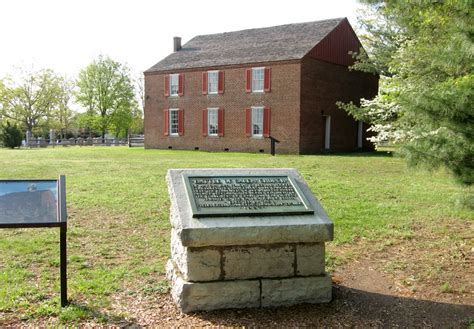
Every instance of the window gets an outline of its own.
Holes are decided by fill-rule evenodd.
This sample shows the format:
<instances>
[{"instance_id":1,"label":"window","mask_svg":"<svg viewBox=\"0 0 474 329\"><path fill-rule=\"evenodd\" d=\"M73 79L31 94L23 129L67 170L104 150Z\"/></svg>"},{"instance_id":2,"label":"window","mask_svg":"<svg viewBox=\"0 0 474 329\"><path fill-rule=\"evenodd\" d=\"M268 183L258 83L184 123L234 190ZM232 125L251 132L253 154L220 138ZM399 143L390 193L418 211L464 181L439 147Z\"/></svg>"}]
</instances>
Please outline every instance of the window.
<instances>
[{"instance_id":1,"label":"window","mask_svg":"<svg viewBox=\"0 0 474 329\"><path fill-rule=\"evenodd\" d=\"M253 68L252 71L252 92L264 92L264 68Z\"/></svg>"},{"instance_id":2,"label":"window","mask_svg":"<svg viewBox=\"0 0 474 329\"><path fill-rule=\"evenodd\" d=\"M178 96L179 92L179 74L170 74L169 83L170 96Z\"/></svg>"},{"instance_id":3,"label":"window","mask_svg":"<svg viewBox=\"0 0 474 329\"><path fill-rule=\"evenodd\" d=\"M218 109L216 108L209 108L208 111L208 135L211 136L217 136L218 134Z\"/></svg>"},{"instance_id":4,"label":"window","mask_svg":"<svg viewBox=\"0 0 474 329\"><path fill-rule=\"evenodd\" d=\"M215 71L210 71L202 72L202 95L209 95L224 94L224 71L213 70Z\"/></svg>"},{"instance_id":5,"label":"window","mask_svg":"<svg viewBox=\"0 0 474 329\"><path fill-rule=\"evenodd\" d=\"M248 137L270 137L270 108L261 106L254 106L245 109L245 135Z\"/></svg>"},{"instance_id":6,"label":"window","mask_svg":"<svg viewBox=\"0 0 474 329\"><path fill-rule=\"evenodd\" d=\"M208 74L208 94L216 94L218 93L218 89L219 71L209 71Z\"/></svg>"},{"instance_id":7,"label":"window","mask_svg":"<svg viewBox=\"0 0 474 329\"><path fill-rule=\"evenodd\" d=\"M252 119L251 117L252 126L251 124L252 130L251 132L253 137L262 137L263 135L263 116L264 108L262 107L252 107Z\"/></svg>"},{"instance_id":8,"label":"window","mask_svg":"<svg viewBox=\"0 0 474 329\"><path fill-rule=\"evenodd\" d=\"M169 121L170 133L168 133L172 136L178 136L179 134L179 109L170 109L169 112Z\"/></svg>"},{"instance_id":9,"label":"window","mask_svg":"<svg viewBox=\"0 0 474 329\"><path fill-rule=\"evenodd\" d=\"M207 108L202 110L202 136L215 136L224 137L224 109L220 108Z\"/></svg>"}]
</instances>

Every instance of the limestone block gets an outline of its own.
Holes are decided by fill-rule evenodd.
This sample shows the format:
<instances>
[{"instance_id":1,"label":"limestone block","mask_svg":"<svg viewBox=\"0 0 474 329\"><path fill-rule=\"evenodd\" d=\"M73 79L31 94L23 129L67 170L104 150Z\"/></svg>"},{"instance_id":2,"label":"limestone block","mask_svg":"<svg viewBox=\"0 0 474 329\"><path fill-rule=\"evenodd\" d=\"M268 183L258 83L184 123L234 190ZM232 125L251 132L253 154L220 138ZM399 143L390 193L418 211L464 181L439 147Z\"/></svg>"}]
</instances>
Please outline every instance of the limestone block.
<instances>
[{"instance_id":1,"label":"limestone block","mask_svg":"<svg viewBox=\"0 0 474 329\"><path fill-rule=\"evenodd\" d=\"M294 246L286 245L281 246L269 247L239 247L225 248L223 252L223 261L224 277L226 280L235 279L247 279L265 277L286 277L294 275Z\"/></svg>"},{"instance_id":2,"label":"limestone block","mask_svg":"<svg viewBox=\"0 0 474 329\"><path fill-rule=\"evenodd\" d=\"M174 268L173 260L169 259L166 264L165 271L166 269L166 277L169 281L174 282L175 280L174 276L177 271Z\"/></svg>"},{"instance_id":3,"label":"limestone block","mask_svg":"<svg viewBox=\"0 0 474 329\"><path fill-rule=\"evenodd\" d=\"M186 281L176 272L170 275L172 279L172 286L171 293L173 299L183 313L201 310L210 310L230 308L251 308L260 306L260 284L258 280L241 280L233 281L203 282L199 283Z\"/></svg>"},{"instance_id":4,"label":"limestone block","mask_svg":"<svg viewBox=\"0 0 474 329\"><path fill-rule=\"evenodd\" d=\"M296 247L296 253L297 275L304 276L311 276L320 275L325 273L325 250L324 243L319 243L317 244L298 244Z\"/></svg>"},{"instance_id":5,"label":"limestone block","mask_svg":"<svg viewBox=\"0 0 474 329\"><path fill-rule=\"evenodd\" d=\"M171 239L171 257L182 275L184 280L189 281L211 281L218 280L221 276L221 256L218 250L203 248L192 248L184 247L181 243L177 231L173 229Z\"/></svg>"},{"instance_id":6,"label":"limestone block","mask_svg":"<svg viewBox=\"0 0 474 329\"><path fill-rule=\"evenodd\" d=\"M330 276L324 275L326 276L312 277L303 277L284 279L261 279L262 288L261 305L263 307L269 307L287 305L292 305L302 303L322 303L329 302L332 298L332 285Z\"/></svg>"}]
</instances>

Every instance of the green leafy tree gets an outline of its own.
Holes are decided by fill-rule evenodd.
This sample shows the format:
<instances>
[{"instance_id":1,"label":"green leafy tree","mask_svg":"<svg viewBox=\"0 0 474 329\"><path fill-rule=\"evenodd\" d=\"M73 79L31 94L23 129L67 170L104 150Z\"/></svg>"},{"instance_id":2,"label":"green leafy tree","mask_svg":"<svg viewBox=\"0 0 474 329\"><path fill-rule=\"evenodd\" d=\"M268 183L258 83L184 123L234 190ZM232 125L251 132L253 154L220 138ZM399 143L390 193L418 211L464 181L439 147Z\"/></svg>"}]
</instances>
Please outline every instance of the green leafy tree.
<instances>
[{"instance_id":1,"label":"green leafy tree","mask_svg":"<svg viewBox=\"0 0 474 329\"><path fill-rule=\"evenodd\" d=\"M372 100L361 100L361 107L350 104L339 104L356 118L373 124L372 130L376 133L373 142L392 141L401 144L401 151L412 164L423 164L432 167L446 167L460 183L470 187L474 182L474 121L473 98L474 87L473 58L474 53L473 36L473 7L471 1L395 1L363 0L367 8L366 14L361 21L366 33L362 39L365 43L367 51L356 54L357 62L352 68L381 75L379 95Z\"/></svg>"},{"instance_id":2,"label":"green leafy tree","mask_svg":"<svg viewBox=\"0 0 474 329\"><path fill-rule=\"evenodd\" d=\"M51 70L44 70L34 71L20 70L16 75L16 79L9 77L5 77L0 84L0 108L1 114L4 118L12 120L22 125L26 130L33 131L34 129L45 125L50 117L53 110L59 102L59 96L61 92L60 77Z\"/></svg>"},{"instance_id":3,"label":"green leafy tree","mask_svg":"<svg viewBox=\"0 0 474 329\"><path fill-rule=\"evenodd\" d=\"M103 139L108 129L112 129L116 133L121 134L130 127L132 121L133 113L137 106L134 89L129 70L126 66L107 57L100 56L80 72L77 82L78 90L76 94L76 99L78 103L85 107L88 118L87 123L93 128L101 132Z\"/></svg>"},{"instance_id":4,"label":"green leafy tree","mask_svg":"<svg viewBox=\"0 0 474 329\"><path fill-rule=\"evenodd\" d=\"M49 120L48 128L52 128L56 130L60 131L60 135L61 139L65 138L65 131L66 131L73 126L75 113L70 107L73 95L73 90L75 86L74 82L64 77L62 77L58 80L60 87L57 97L57 101L56 105L52 111Z\"/></svg>"},{"instance_id":5,"label":"green leafy tree","mask_svg":"<svg viewBox=\"0 0 474 329\"><path fill-rule=\"evenodd\" d=\"M6 147L11 148L20 147L22 142L22 134L21 130L16 126L18 125L12 125L7 120L7 123L3 126L1 131L0 134L0 138L5 148Z\"/></svg>"}]
</instances>

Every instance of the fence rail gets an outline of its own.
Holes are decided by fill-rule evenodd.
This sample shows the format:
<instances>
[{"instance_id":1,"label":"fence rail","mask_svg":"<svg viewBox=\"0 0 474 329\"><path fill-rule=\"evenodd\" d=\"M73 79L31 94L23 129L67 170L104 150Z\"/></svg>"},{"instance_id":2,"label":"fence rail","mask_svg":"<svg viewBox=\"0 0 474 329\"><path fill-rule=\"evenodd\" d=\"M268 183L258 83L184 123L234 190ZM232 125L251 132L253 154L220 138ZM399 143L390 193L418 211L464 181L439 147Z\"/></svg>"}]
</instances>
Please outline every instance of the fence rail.
<instances>
[{"instance_id":1,"label":"fence rail","mask_svg":"<svg viewBox=\"0 0 474 329\"><path fill-rule=\"evenodd\" d=\"M24 146L31 148L61 147L74 146L127 146L131 147L136 146L144 146L144 137L131 137L122 139L116 138L111 139L93 138L75 138L52 140L46 139L41 137L39 138L31 138Z\"/></svg>"},{"instance_id":2,"label":"fence rail","mask_svg":"<svg viewBox=\"0 0 474 329\"><path fill-rule=\"evenodd\" d=\"M143 147L144 145L144 137L142 136L138 136L140 137L129 137L128 140L128 146L131 147Z\"/></svg>"}]
</instances>

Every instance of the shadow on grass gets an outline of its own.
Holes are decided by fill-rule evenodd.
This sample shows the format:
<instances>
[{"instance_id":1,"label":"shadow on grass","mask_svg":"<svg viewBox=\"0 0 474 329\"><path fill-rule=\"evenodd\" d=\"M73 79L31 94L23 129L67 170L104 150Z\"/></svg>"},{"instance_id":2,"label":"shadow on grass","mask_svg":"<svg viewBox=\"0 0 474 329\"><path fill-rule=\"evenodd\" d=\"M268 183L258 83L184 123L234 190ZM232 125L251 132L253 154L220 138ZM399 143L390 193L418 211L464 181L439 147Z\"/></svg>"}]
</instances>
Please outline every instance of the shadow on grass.
<instances>
[{"instance_id":1,"label":"shadow on grass","mask_svg":"<svg viewBox=\"0 0 474 329\"><path fill-rule=\"evenodd\" d=\"M75 302L70 302L66 307L61 309L59 316L60 323L76 323L81 322L85 320L89 320L93 319L99 323L115 324L121 327L137 325L135 323L122 317L123 316L108 315L99 311L96 308L88 306L84 304Z\"/></svg>"},{"instance_id":2,"label":"shadow on grass","mask_svg":"<svg viewBox=\"0 0 474 329\"><path fill-rule=\"evenodd\" d=\"M468 327L474 323L474 306L470 305L452 304L381 294L335 285L333 289L333 301L327 304L305 304L288 307L240 310L236 309L194 313L196 317L209 321L216 325L247 326L293 326L297 325L310 326L344 327L348 326L365 327L420 327L451 328Z\"/></svg>"},{"instance_id":3,"label":"shadow on grass","mask_svg":"<svg viewBox=\"0 0 474 329\"><path fill-rule=\"evenodd\" d=\"M390 151L383 150L379 151L369 151L349 152L323 153L322 155L334 156L349 157L394 157L394 152Z\"/></svg>"}]
</instances>

